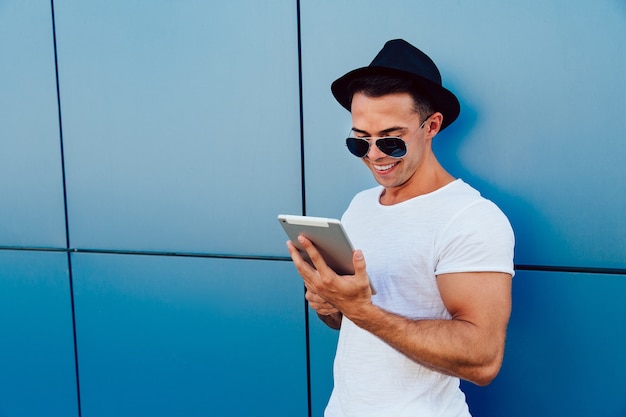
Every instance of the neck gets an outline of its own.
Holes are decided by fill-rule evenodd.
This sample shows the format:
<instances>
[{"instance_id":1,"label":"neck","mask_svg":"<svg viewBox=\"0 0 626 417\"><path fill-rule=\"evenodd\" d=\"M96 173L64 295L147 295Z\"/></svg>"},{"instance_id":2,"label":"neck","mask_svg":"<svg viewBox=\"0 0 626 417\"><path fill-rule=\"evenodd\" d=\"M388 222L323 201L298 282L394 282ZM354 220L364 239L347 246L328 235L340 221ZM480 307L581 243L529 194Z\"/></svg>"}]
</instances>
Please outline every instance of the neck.
<instances>
[{"instance_id":1,"label":"neck","mask_svg":"<svg viewBox=\"0 0 626 417\"><path fill-rule=\"evenodd\" d=\"M379 202L383 205L392 205L400 203L419 196L431 193L447 185L456 179L450 174L437 162L431 169L416 172L410 180L398 187L386 187L381 194Z\"/></svg>"}]
</instances>

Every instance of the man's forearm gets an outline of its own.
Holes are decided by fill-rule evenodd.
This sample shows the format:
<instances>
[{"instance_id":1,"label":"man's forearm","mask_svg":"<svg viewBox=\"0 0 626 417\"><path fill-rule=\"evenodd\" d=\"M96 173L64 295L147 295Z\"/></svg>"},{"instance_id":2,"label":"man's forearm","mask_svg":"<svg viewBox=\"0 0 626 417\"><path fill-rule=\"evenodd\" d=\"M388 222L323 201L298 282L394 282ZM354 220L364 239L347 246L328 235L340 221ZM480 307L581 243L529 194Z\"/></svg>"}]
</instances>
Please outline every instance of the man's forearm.
<instances>
[{"instance_id":1,"label":"man's forearm","mask_svg":"<svg viewBox=\"0 0 626 417\"><path fill-rule=\"evenodd\" d=\"M468 380L479 385L486 385L495 375L502 361L501 352L497 347L504 343L498 343L496 335L485 337L473 324L455 320L413 320L398 316L373 306L376 318L368 317L365 321L355 318L355 324L372 333L388 344L415 361L431 369Z\"/></svg>"}]
</instances>

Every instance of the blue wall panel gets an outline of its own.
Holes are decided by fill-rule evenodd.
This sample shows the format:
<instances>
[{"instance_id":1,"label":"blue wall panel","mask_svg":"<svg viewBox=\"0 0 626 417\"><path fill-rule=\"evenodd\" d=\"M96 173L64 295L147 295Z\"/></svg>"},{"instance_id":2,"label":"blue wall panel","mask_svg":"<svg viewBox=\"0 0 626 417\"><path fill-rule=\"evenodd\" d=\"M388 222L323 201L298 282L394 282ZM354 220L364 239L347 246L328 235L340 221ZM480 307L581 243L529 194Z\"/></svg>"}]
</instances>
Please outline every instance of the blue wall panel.
<instances>
[{"instance_id":1,"label":"blue wall panel","mask_svg":"<svg viewBox=\"0 0 626 417\"><path fill-rule=\"evenodd\" d=\"M477 416L541 417L562 416L586 416L623 417L626 413L626 397L624 393L623 375L626 371L626 362L623 358L626 351L626 334L624 330L626 281L623 277L610 275L537 272L520 271L514 279L513 294L514 306L510 323L504 363L500 374L492 384L484 389L465 384L472 412Z\"/></svg>"},{"instance_id":2,"label":"blue wall panel","mask_svg":"<svg viewBox=\"0 0 626 417\"><path fill-rule=\"evenodd\" d=\"M66 253L19 251L2 250L0 257L0 417L62 416L78 416L78 409L69 278L67 257Z\"/></svg>"},{"instance_id":3,"label":"blue wall panel","mask_svg":"<svg viewBox=\"0 0 626 417\"><path fill-rule=\"evenodd\" d=\"M347 0L300 0L301 28L297 27L297 1L178 2L55 0L56 21L71 248L123 251L155 251L229 255L237 258L285 255L284 237L275 218L277 213L306 211L309 215L340 216L355 192L374 184L368 171L344 149L343 139L350 128L350 115L333 100L329 84L344 72L369 62L387 39L402 37L417 44L439 64L446 85L458 94L463 108L459 120L436 139L435 148L445 166L499 204L509 216L517 233L516 264L521 265L626 269L626 189L624 94L626 83L626 8L621 0L539 2L524 4L491 0L471 4L448 0L432 3L398 0L356 4ZM283 261L73 253L72 262L76 292L78 352L83 415L306 415L306 371L302 285L291 264ZM53 251L65 247L64 196L50 1L0 1L0 249L0 356L0 416L78 415L67 254ZM519 272L514 282L514 306L504 367L495 382L485 389L463 384L476 416L624 415L626 408L619 378L624 372L624 275ZM332 387L332 365L337 333L324 327L311 311L310 333L312 413L320 417ZM300 110L304 116L306 188L300 188ZM302 34L303 108L298 105L298 28ZM44 247L53 252L13 251L6 247ZM302 190L308 206L301 207Z\"/></svg>"},{"instance_id":4,"label":"blue wall panel","mask_svg":"<svg viewBox=\"0 0 626 417\"><path fill-rule=\"evenodd\" d=\"M626 105L626 46L617 40L626 39L626 10L619 0L588 2L563 0L527 3L492 1L466 3L449 0L432 3L398 0L367 3L367 7L356 7L351 0L302 1L303 75L307 180L307 213L314 215L340 215L355 192L373 183L367 170L344 149L343 141L350 127L350 115L335 102L328 87L335 78L356 67L367 65L388 39L403 37L424 50L439 65L445 85L457 94L463 107L458 121L434 140L441 161L454 175L462 177L500 205L510 217L518 238L516 261L520 264L625 268L626 264L626 164L622 163L626 150L624 109Z\"/></svg>"},{"instance_id":5,"label":"blue wall panel","mask_svg":"<svg viewBox=\"0 0 626 417\"><path fill-rule=\"evenodd\" d=\"M464 382L462 386L467 395L474 416L540 417L601 415L607 417L623 417L626 413L626 401L622 380L626 367L623 356L626 351L626 333L624 329L626 281L623 277L609 275L518 271L513 282L513 310L508 333L505 359L499 376L488 387L480 387ZM338 333L328 328L311 313L311 351L313 416L321 416L332 389L332 365Z\"/></svg>"},{"instance_id":6,"label":"blue wall panel","mask_svg":"<svg viewBox=\"0 0 626 417\"><path fill-rule=\"evenodd\" d=\"M268 3L252 1L224 2L179 1L175 2L78 2L57 0L56 5L60 84L66 150L71 242L72 247L165 251L255 254L283 254L284 240L275 220L278 212L301 212L297 26L295 1Z\"/></svg>"},{"instance_id":7,"label":"blue wall panel","mask_svg":"<svg viewBox=\"0 0 626 417\"><path fill-rule=\"evenodd\" d=\"M310 337L311 388L312 416L321 417L329 399L333 386L333 365L339 332L328 327L318 318L314 310L310 309L309 315Z\"/></svg>"},{"instance_id":8,"label":"blue wall panel","mask_svg":"<svg viewBox=\"0 0 626 417\"><path fill-rule=\"evenodd\" d=\"M59 130L50 1L38 0L29 2L5 1L0 4L0 246L37 247L65 247L65 227Z\"/></svg>"},{"instance_id":9,"label":"blue wall panel","mask_svg":"<svg viewBox=\"0 0 626 417\"><path fill-rule=\"evenodd\" d=\"M259 261L123 255L75 254L72 258L74 273L78 351L83 417L144 415L148 416L204 416L208 415L305 417L307 412L304 304L302 285L290 263L279 261Z\"/></svg>"}]
</instances>

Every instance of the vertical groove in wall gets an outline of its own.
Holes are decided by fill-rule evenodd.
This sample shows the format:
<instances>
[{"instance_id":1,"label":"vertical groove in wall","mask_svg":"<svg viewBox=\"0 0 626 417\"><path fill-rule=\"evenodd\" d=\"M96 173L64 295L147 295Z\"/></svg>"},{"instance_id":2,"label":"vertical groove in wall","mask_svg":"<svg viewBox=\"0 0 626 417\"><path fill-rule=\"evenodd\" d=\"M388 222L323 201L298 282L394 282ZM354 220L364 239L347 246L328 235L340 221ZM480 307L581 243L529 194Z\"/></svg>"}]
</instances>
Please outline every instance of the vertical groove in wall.
<instances>
[{"instance_id":1,"label":"vertical groove in wall","mask_svg":"<svg viewBox=\"0 0 626 417\"><path fill-rule=\"evenodd\" d=\"M64 152L63 131L59 79L55 15L54 4L54 0L51 0L50 5L51 9L52 31L56 86L58 119L61 163L65 223L66 245L67 253L68 273L72 321L74 356L74 360L76 380L77 407L78 417L81 417L81 402L77 344L76 329L75 310L73 280L72 267L72 261L70 249L70 237L68 211L66 174Z\"/></svg>"},{"instance_id":2,"label":"vertical groove in wall","mask_svg":"<svg viewBox=\"0 0 626 417\"><path fill-rule=\"evenodd\" d=\"M304 120L303 97L303 85L302 62L301 35L300 3L300 0L297 0L297 37L298 59L298 77L299 83L298 87L299 103L300 149L301 173L301 194L302 214L307 215L306 204L306 194L305 171L304 133Z\"/></svg>"},{"instance_id":3,"label":"vertical groove in wall","mask_svg":"<svg viewBox=\"0 0 626 417\"><path fill-rule=\"evenodd\" d=\"M302 214L306 216L306 194L305 171L304 134L303 88L302 59L300 0L296 0L297 49L298 59L298 85L299 105L300 149L301 175L301 196ZM306 290L305 288L303 294L304 306L305 340L307 402L307 409L308 417L312 417L311 371L310 352L310 331L309 322L308 303L304 296Z\"/></svg>"}]
</instances>

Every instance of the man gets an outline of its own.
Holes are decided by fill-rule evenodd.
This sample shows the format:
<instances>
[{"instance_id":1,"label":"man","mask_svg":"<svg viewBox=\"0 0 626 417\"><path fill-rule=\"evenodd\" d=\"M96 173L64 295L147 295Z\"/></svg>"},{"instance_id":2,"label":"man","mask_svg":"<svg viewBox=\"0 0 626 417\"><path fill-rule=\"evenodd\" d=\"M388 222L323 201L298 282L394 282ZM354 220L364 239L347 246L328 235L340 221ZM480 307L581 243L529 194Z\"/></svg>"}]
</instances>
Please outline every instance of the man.
<instances>
[{"instance_id":1,"label":"man","mask_svg":"<svg viewBox=\"0 0 626 417\"><path fill-rule=\"evenodd\" d=\"M288 241L291 257L307 288L306 298L324 322L340 331L334 367L334 388L325 413L326 417L347 416L447 416L451 417L470 416L464 395L459 388L459 378L481 385L487 385L498 373L503 359L505 336L511 308L511 284L513 273L513 234L507 219L497 207L464 182L451 176L437 161L431 147L434 136L455 120L461 110L457 98L442 86L438 68L424 53L401 39L388 42L368 67L351 71L333 83L332 92L340 104L352 113L352 136L347 139L348 150L361 159L380 185L356 195L341 220L356 249L353 256L355 275L339 276L328 267L313 245L303 235L299 238L316 267L311 267ZM377 292L372 294L370 282Z\"/></svg>"}]
</instances>

